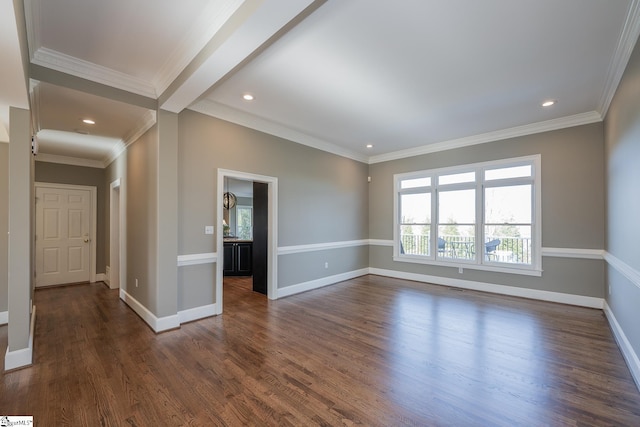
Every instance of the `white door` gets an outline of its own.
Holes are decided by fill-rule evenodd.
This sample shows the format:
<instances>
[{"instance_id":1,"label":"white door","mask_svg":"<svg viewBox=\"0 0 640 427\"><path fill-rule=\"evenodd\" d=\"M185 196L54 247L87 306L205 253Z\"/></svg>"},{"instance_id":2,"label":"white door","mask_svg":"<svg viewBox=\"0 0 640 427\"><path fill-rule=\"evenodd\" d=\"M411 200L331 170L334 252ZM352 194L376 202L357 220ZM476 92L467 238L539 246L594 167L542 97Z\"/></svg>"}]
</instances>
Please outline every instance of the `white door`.
<instances>
[{"instance_id":1,"label":"white door","mask_svg":"<svg viewBox=\"0 0 640 427\"><path fill-rule=\"evenodd\" d=\"M91 267L90 222L91 214L91 192L87 190L36 186L36 287L90 281Z\"/></svg>"}]
</instances>

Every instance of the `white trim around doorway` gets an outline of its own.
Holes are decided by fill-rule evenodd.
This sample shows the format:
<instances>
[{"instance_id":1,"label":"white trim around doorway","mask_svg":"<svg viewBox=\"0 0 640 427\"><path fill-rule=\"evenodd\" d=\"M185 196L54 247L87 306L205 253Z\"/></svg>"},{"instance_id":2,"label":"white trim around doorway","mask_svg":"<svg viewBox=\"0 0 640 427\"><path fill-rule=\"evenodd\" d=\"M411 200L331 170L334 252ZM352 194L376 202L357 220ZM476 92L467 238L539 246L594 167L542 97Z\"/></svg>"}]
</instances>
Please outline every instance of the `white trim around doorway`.
<instances>
[{"instance_id":1,"label":"white trim around doorway","mask_svg":"<svg viewBox=\"0 0 640 427\"><path fill-rule=\"evenodd\" d=\"M265 183L268 185L268 242L267 267L268 271L267 284L267 297L272 300L278 298L277 292L278 274L277 268L278 262L278 214L277 210L278 202L278 178L238 171L223 169L218 169L217 178L217 204L216 213L217 217L216 221L218 233L217 234L217 254L224 254L223 237L223 212L222 201L224 190L224 182L225 178L230 178ZM216 270L216 307L218 311L216 314L221 314L223 310L223 262L219 262L223 257L217 257Z\"/></svg>"},{"instance_id":2,"label":"white trim around doorway","mask_svg":"<svg viewBox=\"0 0 640 427\"><path fill-rule=\"evenodd\" d=\"M110 184L110 205L109 209L110 217L109 222L110 226L109 245L109 271L108 284L110 289L114 289L121 288L125 282L125 258L126 245L124 244L126 225L126 220L125 209L126 205L124 179L119 177Z\"/></svg>"}]
</instances>

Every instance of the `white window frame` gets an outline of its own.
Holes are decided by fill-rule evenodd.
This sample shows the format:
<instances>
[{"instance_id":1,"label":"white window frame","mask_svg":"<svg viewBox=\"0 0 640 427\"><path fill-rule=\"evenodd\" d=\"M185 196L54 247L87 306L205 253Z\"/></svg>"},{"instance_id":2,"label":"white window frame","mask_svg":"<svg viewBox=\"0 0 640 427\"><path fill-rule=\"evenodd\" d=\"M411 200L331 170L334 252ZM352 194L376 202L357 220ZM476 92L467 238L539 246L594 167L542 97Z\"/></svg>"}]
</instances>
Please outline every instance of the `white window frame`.
<instances>
[{"instance_id":1,"label":"white window frame","mask_svg":"<svg viewBox=\"0 0 640 427\"><path fill-rule=\"evenodd\" d=\"M398 174L394 174L393 247L393 261L441 266L534 276L542 276L542 221L541 198L541 154L506 159ZM443 259L437 256L438 198L438 192L440 188L448 190L462 188L475 188L476 227L475 242L483 242L485 230L484 205L484 188L523 184L532 184L532 197L531 264L523 264L492 262L484 262L484 248L481 244L473 260L459 259L461 260ZM430 255L422 255L402 254L400 248L400 193L431 191L431 238L429 251ZM488 169L513 167L531 164L533 176L522 178L513 178L485 181L483 172ZM476 175L475 183L438 185L438 176L468 172L475 171ZM402 180L431 177L431 186L402 190L400 187Z\"/></svg>"}]
</instances>

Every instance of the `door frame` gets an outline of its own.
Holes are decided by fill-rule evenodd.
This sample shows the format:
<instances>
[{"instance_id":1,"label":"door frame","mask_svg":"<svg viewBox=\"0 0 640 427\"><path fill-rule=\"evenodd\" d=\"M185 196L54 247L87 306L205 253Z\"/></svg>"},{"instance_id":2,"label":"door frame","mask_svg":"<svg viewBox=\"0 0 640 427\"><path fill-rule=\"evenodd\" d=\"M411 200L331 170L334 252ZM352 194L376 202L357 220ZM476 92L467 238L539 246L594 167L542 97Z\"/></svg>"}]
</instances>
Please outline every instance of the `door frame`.
<instances>
[{"instance_id":1,"label":"door frame","mask_svg":"<svg viewBox=\"0 0 640 427\"><path fill-rule=\"evenodd\" d=\"M278 198L278 178L274 177L218 168L217 181L216 225L218 232L216 233L217 247L216 276L216 300L217 314L223 313L223 266L222 259L224 251L223 231L223 209L222 202L224 190L224 184L225 178L229 178L266 183L268 186L268 239L267 262L268 273L267 278L267 297L272 300L277 299L277 291L278 275L277 266L278 262L277 253L278 243L277 239L278 233L278 218L277 214Z\"/></svg>"},{"instance_id":2,"label":"door frame","mask_svg":"<svg viewBox=\"0 0 640 427\"><path fill-rule=\"evenodd\" d=\"M126 245L123 244L125 236L126 224L125 206L126 206L124 182L124 178L119 178L110 183L110 206L109 211L110 215L109 222L110 226L109 245L109 261L110 271L108 284L110 289L114 289L121 288L125 280L124 270L125 251ZM116 266L116 274L114 277L114 266Z\"/></svg>"},{"instance_id":3,"label":"door frame","mask_svg":"<svg viewBox=\"0 0 640 427\"><path fill-rule=\"evenodd\" d=\"M97 186L90 186L41 182L34 182L34 193L37 193L37 188L52 188L66 190L81 190L90 192L90 211L89 215L90 225L90 283L96 282L96 256L97 212ZM34 241L34 247L37 247L37 242ZM34 252L34 266L36 261ZM37 212L34 211L34 220ZM38 234L36 229L36 235Z\"/></svg>"}]
</instances>

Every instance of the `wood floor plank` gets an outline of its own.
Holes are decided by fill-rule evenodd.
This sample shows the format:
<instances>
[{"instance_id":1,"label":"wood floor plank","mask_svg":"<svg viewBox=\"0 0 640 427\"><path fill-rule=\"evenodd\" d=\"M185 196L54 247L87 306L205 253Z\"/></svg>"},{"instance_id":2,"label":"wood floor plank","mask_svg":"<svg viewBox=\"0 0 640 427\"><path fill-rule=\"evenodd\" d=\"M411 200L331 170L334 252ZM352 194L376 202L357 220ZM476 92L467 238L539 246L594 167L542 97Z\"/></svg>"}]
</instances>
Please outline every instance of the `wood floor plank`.
<instances>
[{"instance_id":1,"label":"wood floor plank","mask_svg":"<svg viewBox=\"0 0 640 427\"><path fill-rule=\"evenodd\" d=\"M149 426L168 425L215 426L258 425L299 426L320 425L415 426L448 425L465 426L564 425L640 425L640 395L623 360L602 311L449 288L370 275L272 302L252 291L246 279L225 280L224 315L185 324L179 329L155 335L118 297L118 292L98 283L38 290L34 296L38 311L33 367L0 375L0 414L33 415L37 425L96 426ZM0 351L6 350L6 326L0 328Z\"/></svg>"}]
</instances>

